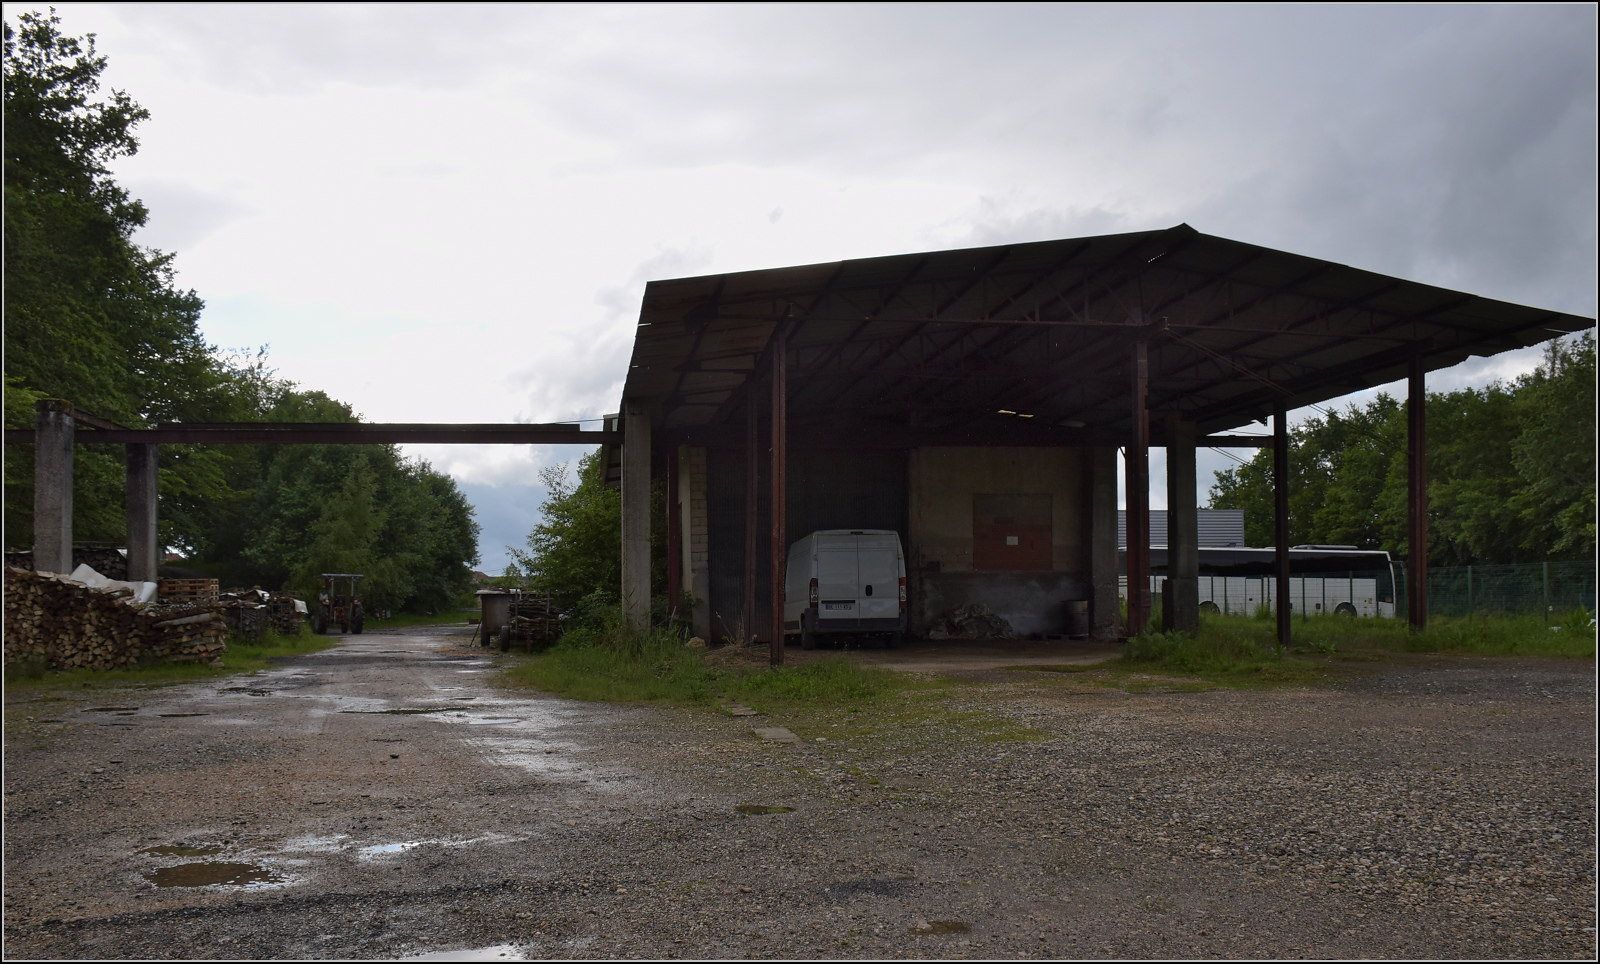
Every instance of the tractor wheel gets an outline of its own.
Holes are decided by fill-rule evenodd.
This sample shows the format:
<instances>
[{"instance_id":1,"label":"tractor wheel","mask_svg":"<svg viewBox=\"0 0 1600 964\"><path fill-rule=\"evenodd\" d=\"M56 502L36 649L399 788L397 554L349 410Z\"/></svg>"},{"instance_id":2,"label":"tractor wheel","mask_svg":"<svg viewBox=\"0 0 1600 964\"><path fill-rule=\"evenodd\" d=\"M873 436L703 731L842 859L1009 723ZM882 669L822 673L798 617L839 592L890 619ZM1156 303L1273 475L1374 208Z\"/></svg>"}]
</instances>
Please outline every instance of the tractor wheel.
<instances>
[{"instance_id":1,"label":"tractor wheel","mask_svg":"<svg viewBox=\"0 0 1600 964\"><path fill-rule=\"evenodd\" d=\"M503 626L499 635L500 647L501 652L506 653L510 651L512 639L512 633L511 626L508 624Z\"/></svg>"},{"instance_id":2,"label":"tractor wheel","mask_svg":"<svg viewBox=\"0 0 1600 964\"><path fill-rule=\"evenodd\" d=\"M362 634L364 627L364 609L358 605L354 610L351 628L355 634Z\"/></svg>"},{"instance_id":3,"label":"tractor wheel","mask_svg":"<svg viewBox=\"0 0 1600 964\"><path fill-rule=\"evenodd\" d=\"M319 635L325 635L329 627L326 613L319 608L314 615L312 619L312 628L314 632Z\"/></svg>"}]
</instances>

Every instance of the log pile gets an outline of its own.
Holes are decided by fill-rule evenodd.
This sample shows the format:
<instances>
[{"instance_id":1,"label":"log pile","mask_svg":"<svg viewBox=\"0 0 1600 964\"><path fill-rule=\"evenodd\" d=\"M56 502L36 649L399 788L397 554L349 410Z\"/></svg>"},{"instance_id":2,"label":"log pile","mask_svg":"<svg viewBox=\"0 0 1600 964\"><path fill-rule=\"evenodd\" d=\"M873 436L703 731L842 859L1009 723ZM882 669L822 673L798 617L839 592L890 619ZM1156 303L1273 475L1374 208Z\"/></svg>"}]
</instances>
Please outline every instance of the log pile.
<instances>
[{"instance_id":1,"label":"log pile","mask_svg":"<svg viewBox=\"0 0 1600 964\"><path fill-rule=\"evenodd\" d=\"M227 625L216 602L166 602L139 607L129 604L129 592L100 592L53 574L42 574L9 566L5 568L4 631L4 663L43 660L53 669L87 668L100 670L130 667L148 659L172 661L215 661L226 651Z\"/></svg>"}]
</instances>

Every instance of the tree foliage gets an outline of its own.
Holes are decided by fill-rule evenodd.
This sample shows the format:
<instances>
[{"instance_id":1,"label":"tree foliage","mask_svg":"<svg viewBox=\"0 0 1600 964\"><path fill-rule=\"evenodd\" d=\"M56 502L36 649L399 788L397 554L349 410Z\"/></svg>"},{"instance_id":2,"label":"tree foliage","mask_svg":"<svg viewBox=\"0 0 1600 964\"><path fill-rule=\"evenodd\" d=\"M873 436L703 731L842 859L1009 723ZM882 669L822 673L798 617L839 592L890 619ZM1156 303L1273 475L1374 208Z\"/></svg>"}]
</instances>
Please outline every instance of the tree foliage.
<instances>
[{"instance_id":1,"label":"tree foliage","mask_svg":"<svg viewBox=\"0 0 1600 964\"><path fill-rule=\"evenodd\" d=\"M4 189L5 425L31 429L38 398L65 398L83 411L135 427L167 421L356 422L349 406L276 377L262 351L252 355L219 353L199 333L200 297L175 287L171 254L140 246L132 239L148 212L110 177L108 163L138 151L133 129L150 115L123 91L99 92L106 59L96 52L94 38L62 37L57 16L23 12L16 28L4 24ZM479 532L470 507L452 481L423 463L405 461L393 446L232 446L162 445L160 451L160 540L229 584L316 589L320 571L364 571L363 594L374 608L440 608L468 585ZM121 543L125 536L123 446L78 444L74 461L74 538ZM32 543L32 447L8 444L5 455L5 543L11 547Z\"/></svg>"},{"instance_id":2,"label":"tree foliage","mask_svg":"<svg viewBox=\"0 0 1600 964\"><path fill-rule=\"evenodd\" d=\"M1437 565L1487 564L1590 556L1595 551L1595 341L1593 331L1549 343L1542 366L1511 384L1427 395L1429 561ZM1406 406L1385 394L1368 403L1304 422L1290 431L1290 543L1332 543L1406 553ZM1218 473L1210 494L1211 507L1243 509L1248 543L1269 546L1273 540L1271 452L1263 449L1249 463Z\"/></svg>"},{"instance_id":3,"label":"tree foliage","mask_svg":"<svg viewBox=\"0 0 1600 964\"><path fill-rule=\"evenodd\" d=\"M539 475L548 492L540 507L542 518L527 537L527 552L511 548L510 552L530 588L553 595L557 604L565 610L592 593L601 592L614 601L620 598L621 559L620 554L621 520L620 492L604 485L604 468L597 451L580 457L575 477L566 463L542 469Z\"/></svg>"}]
</instances>

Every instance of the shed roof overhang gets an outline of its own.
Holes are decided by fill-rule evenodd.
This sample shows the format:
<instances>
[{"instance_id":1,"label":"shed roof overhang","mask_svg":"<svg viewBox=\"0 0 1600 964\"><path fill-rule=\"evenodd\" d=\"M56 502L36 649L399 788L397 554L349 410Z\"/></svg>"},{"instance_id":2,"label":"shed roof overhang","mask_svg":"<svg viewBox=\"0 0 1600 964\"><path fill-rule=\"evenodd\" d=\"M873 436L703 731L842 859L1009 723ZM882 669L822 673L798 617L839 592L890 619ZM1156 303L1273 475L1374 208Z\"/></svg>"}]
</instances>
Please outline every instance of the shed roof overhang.
<instances>
[{"instance_id":1,"label":"shed roof overhang","mask_svg":"<svg viewBox=\"0 0 1600 964\"><path fill-rule=\"evenodd\" d=\"M652 282L646 288L623 398L650 403L658 440L734 440L746 390L762 381L763 360L779 324L788 324L789 436L844 439L850 444L1074 444L1122 441L1130 431L1130 345L1141 338L1149 344L1149 409L1193 421L1207 434L1264 418L1279 398L1295 408L1406 377L1408 360L1419 353L1430 371L1594 326L1594 319L1507 303L1197 232L1184 223L1168 230L884 257Z\"/></svg>"}]
</instances>

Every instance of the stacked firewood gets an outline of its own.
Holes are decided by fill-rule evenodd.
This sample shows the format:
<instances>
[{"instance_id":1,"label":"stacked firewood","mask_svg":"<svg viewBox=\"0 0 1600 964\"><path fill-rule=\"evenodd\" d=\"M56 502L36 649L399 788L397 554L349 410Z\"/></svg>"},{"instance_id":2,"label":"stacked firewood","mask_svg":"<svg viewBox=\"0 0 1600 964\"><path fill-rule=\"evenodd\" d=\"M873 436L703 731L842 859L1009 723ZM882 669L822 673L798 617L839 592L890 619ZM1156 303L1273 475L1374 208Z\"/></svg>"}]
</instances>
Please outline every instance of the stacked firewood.
<instances>
[{"instance_id":1,"label":"stacked firewood","mask_svg":"<svg viewBox=\"0 0 1600 964\"><path fill-rule=\"evenodd\" d=\"M94 590L60 576L6 566L4 610L4 659L7 664L20 661L45 661L54 669L111 669L131 666L149 658L173 661L215 661L226 651L227 625L216 602L181 602L134 606L127 591L105 592Z\"/></svg>"}]
</instances>

